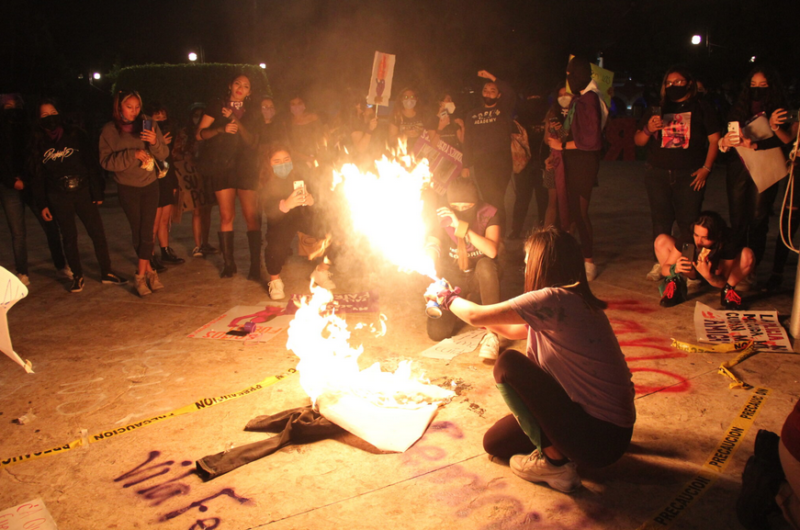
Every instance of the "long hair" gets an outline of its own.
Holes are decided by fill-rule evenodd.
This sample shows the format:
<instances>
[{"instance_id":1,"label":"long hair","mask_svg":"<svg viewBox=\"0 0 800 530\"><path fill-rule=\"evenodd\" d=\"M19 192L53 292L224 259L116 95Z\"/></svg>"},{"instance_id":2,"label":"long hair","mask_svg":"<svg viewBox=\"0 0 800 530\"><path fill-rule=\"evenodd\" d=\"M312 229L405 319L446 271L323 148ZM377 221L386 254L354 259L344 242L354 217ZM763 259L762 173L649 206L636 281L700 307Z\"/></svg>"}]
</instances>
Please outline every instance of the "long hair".
<instances>
[{"instance_id":1,"label":"long hair","mask_svg":"<svg viewBox=\"0 0 800 530\"><path fill-rule=\"evenodd\" d=\"M707 210L701 212L696 220L692 225L692 231L696 225L706 228L709 231L707 236L717 247L721 244L727 235L728 227L721 215L713 211Z\"/></svg>"},{"instance_id":2,"label":"long hair","mask_svg":"<svg viewBox=\"0 0 800 530\"><path fill-rule=\"evenodd\" d=\"M784 88L777 70L767 65L761 65L752 69L746 78L736 102L730 112L729 117L729 121L747 122L753 115L751 108L752 101L750 86L751 79L755 74L760 73L765 77L768 83L768 88L766 92L766 97L762 102L762 107L768 118L772 112L779 108L787 109L787 101Z\"/></svg>"},{"instance_id":3,"label":"long hair","mask_svg":"<svg viewBox=\"0 0 800 530\"><path fill-rule=\"evenodd\" d=\"M661 95L660 106L665 106L668 101L666 95L666 85L667 79L670 74L677 73L683 77L687 82L687 86L689 99L694 98L697 94L697 87L695 78L691 72L685 67L680 65L676 65L669 68L663 77L660 89L660 97Z\"/></svg>"},{"instance_id":4,"label":"long hair","mask_svg":"<svg viewBox=\"0 0 800 530\"><path fill-rule=\"evenodd\" d=\"M418 113L422 110L419 108L420 102L419 92L414 88L409 86L404 88L398 92L395 98L395 104L393 110L393 119L398 120L402 114L404 109L403 102L403 94L407 91L413 92L414 95L417 99L417 103L413 110Z\"/></svg>"},{"instance_id":5,"label":"long hair","mask_svg":"<svg viewBox=\"0 0 800 530\"><path fill-rule=\"evenodd\" d=\"M271 179L275 176L273 170L272 171L271 158L277 153L283 151L287 153L292 157L292 150L285 144L276 143L271 145L260 147L261 160L260 158L261 165L259 178L265 182Z\"/></svg>"},{"instance_id":6,"label":"long hair","mask_svg":"<svg viewBox=\"0 0 800 530\"><path fill-rule=\"evenodd\" d=\"M585 303L593 309L605 309L607 304L595 297L590 288L586 275L584 261L580 246L572 236L563 230L553 227L538 229L526 241L527 262L525 276L525 293L549 287L561 287L572 291L581 296Z\"/></svg>"},{"instance_id":7,"label":"long hair","mask_svg":"<svg viewBox=\"0 0 800 530\"><path fill-rule=\"evenodd\" d=\"M122 111L122 104L128 99L134 97L140 101L140 108L143 108L144 103L139 93L133 90L120 90L114 95L112 115L114 123L118 129L124 124L124 121Z\"/></svg>"},{"instance_id":8,"label":"long hair","mask_svg":"<svg viewBox=\"0 0 800 530\"><path fill-rule=\"evenodd\" d=\"M250 94L244 98L244 106L246 107L250 100L253 90L252 82L251 78L247 74L243 72L239 72L231 77L227 85L226 97L226 101L230 100L231 92L231 88L234 81L241 77L245 77L250 85Z\"/></svg>"}]
</instances>

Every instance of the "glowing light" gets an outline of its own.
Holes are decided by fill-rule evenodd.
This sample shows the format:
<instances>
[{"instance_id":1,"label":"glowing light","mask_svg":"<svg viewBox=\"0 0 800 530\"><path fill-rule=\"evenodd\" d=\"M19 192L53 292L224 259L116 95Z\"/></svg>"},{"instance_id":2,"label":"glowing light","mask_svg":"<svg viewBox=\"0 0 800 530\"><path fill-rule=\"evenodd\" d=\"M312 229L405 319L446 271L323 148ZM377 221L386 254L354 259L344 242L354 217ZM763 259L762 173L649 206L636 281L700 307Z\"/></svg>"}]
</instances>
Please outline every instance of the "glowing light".
<instances>
[{"instance_id":1,"label":"glowing light","mask_svg":"<svg viewBox=\"0 0 800 530\"><path fill-rule=\"evenodd\" d=\"M691 43L694 45L698 45L702 43L702 39L703 40L701 35L693 35L691 39Z\"/></svg>"},{"instance_id":2,"label":"glowing light","mask_svg":"<svg viewBox=\"0 0 800 530\"><path fill-rule=\"evenodd\" d=\"M749 61L749 62L753 63L755 62L757 58L756 56L752 56Z\"/></svg>"},{"instance_id":3,"label":"glowing light","mask_svg":"<svg viewBox=\"0 0 800 530\"><path fill-rule=\"evenodd\" d=\"M264 62L260 63L259 62L259 67L263 69L266 69L267 67L266 63L262 63Z\"/></svg>"},{"instance_id":4,"label":"glowing light","mask_svg":"<svg viewBox=\"0 0 800 530\"><path fill-rule=\"evenodd\" d=\"M188 55L188 59L193 62L197 60L198 57L196 53L194 52L190 52Z\"/></svg>"},{"instance_id":5,"label":"glowing light","mask_svg":"<svg viewBox=\"0 0 800 530\"><path fill-rule=\"evenodd\" d=\"M101 78L101 74L98 72L94 72L92 76L94 80L99 80Z\"/></svg>"}]
</instances>

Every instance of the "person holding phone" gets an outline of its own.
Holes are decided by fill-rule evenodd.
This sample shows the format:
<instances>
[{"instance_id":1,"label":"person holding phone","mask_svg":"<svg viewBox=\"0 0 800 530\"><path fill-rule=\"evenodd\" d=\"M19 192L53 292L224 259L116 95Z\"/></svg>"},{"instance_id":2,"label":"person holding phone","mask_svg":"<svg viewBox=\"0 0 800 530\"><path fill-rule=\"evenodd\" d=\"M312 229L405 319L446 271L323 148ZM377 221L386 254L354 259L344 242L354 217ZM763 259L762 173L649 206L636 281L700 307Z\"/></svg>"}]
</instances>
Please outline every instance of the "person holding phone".
<instances>
[{"instance_id":1,"label":"person holding phone","mask_svg":"<svg viewBox=\"0 0 800 530\"><path fill-rule=\"evenodd\" d=\"M647 146L648 150L645 177L645 186L650 205L653 242L662 234L670 235L676 221L680 232L678 246L692 240L691 225L700 213L705 192L706 181L711 172L718 153L717 144L720 137L720 130L715 110L703 100L697 97L697 87L693 75L686 68L675 66L667 71L661 84L661 99L659 107L649 107L641 119L634 139L637 146ZM656 262L646 276L650 281L660 281L662 277L660 264Z\"/></svg>"},{"instance_id":2,"label":"person holding phone","mask_svg":"<svg viewBox=\"0 0 800 530\"><path fill-rule=\"evenodd\" d=\"M750 248L738 246L738 241L732 234L720 215L712 211L703 211L690 226L692 233L692 240L683 244L680 251L675 238L667 234L661 234L655 239L654 248L664 281L660 288L662 296L660 305L664 307L672 307L687 300L687 279L699 280L717 288L721 289L720 302L723 309L732 310L742 309L742 300L735 288L753 270L755 261L753 252Z\"/></svg>"},{"instance_id":3,"label":"person holding phone","mask_svg":"<svg viewBox=\"0 0 800 530\"><path fill-rule=\"evenodd\" d=\"M429 119L426 127L432 145L437 146L439 139L460 151L461 150L464 137L464 122L460 115L456 114L456 106L450 93L444 91L437 99L439 103L437 113Z\"/></svg>"},{"instance_id":4,"label":"person holding phone","mask_svg":"<svg viewBox=\"0 0 800 530\"><path fill-rule=\"evenodd\" d=\"M142 100L137 92L130 90L120 90L115 95L113 103L113 120L104 126L100 136L99 145L100 165L112 174L118 186L118 199L131 227L133 245L138 258L138 265L135 277L135 286L139 296L145 296L164 287L151 265L154 244L153 231L159 200L158 170L153 159L163 162L169 154L169 149L159 128L152 118L141 113Z\"/></svg>"}]
</instances>

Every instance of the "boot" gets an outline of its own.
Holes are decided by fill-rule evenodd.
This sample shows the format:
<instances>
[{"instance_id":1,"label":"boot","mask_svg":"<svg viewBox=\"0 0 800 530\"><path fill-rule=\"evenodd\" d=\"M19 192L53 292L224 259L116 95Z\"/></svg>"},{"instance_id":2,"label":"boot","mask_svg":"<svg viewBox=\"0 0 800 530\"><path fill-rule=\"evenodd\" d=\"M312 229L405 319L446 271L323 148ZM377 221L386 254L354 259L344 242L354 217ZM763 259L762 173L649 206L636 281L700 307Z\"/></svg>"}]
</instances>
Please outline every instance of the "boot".
<instances>
[{"instance_id":1,"label":"boot","mask_svg":"<svg viewBox=\"0 0 800 530\"><path fill-rule=\"evenodd\" d=\"M151 268L157 272L166 272L167 269L154 253L150 259Z\"/></svg>"},{"instance_id":2,"label":"boot","mask_svg":"<svg viewBox=\"0 0 800 530\"><path fill-rule=\"evenodd\" d=\"M260 281L261 277L261 252L262 234L261 230L247 231L248 242L250 253L250 268L248 276L248 280Z\"/></svg>"},{"instance_id":3,"label":"boot","mask_svg":"<svg viewBox=\"0 0 800 530\"><path fill-rule=\"evenodd\" d=\"M151 291L147 284L147 279L145 274L141 275L135 274L135 286L136 290L140 297L143 297L147 295L151 294Z\"/></svg>"},{"instance_id":4,"label":"boot","mask_svg":"<svg viewBox=\"0 0 800 530\"><path fill-rule=\"evenodd\" d=\"M224 232L218 232L221 252L224 260L224 266L219 277L226 278L232 277L237 271L234 259L234 235L233 231L226 231Z\"/></svg>"},{"instance_id":5,"label":"boot","mask_svg":"<svg viewBox=\"0 0 800 530\"><path fill-rule=\"evenodd\" d=\"M153 292L157 290L163 289L163 285L160 281L158 277L158 273L155 271L147 271L145 274L147 283L151 291Z\"/></svg>"}]
</instances>

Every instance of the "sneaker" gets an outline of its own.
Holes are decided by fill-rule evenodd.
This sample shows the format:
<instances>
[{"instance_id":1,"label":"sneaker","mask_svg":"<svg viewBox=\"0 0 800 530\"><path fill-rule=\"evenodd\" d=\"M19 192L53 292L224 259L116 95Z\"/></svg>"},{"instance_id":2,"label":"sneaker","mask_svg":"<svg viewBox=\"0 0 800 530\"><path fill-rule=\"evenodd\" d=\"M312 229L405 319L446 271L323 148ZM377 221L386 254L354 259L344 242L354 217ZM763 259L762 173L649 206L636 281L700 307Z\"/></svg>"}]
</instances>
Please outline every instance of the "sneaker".
<instances>
[{"instance_id":1,"label":"sneaker","mask_svg":"<svg viewBox=\"0 0 800 530\"><path fill-rule=\"evenodd\" d=\"M686 301L686 287L684 283L677 278L673 278L666 282L664 287L660 304L663 307L672 307Z\"/></svg>"},{"instance_id":2,"label":"sneaker","mask_svg":"<svg viewBox=\"0 0 800 530\"><path fill-rule=\"evenodd\" d=\"M164 288L163 284L159 281L158 274L156 271L147 271L145 274L147 282L151 291L159 290Z\"/></svg>"},{"instance_id":3,"label":"sneaker","mask_svg":"<svg viewBox=\"0 0 800 530\"><path fill-rule=\"evenodd\" d=\"M281 300L285 298L284 285L283 281L280 279L276 279L268 282L268 289L269 295L272 300Z\"/></svg>"},{"instance_id":4,"label":"sneaker","mask_svg":"<svg viewBox=\"0 0 800 530\"><path fill-rule=\"evenodd\" d=\"M31 284L29 277L27 274L17 273L16 275L21 282L26 286L30 286Z\"/></svg>"},{"instance_id":5,"label":"sneaker","mask_svg":"<svg viewBox=\"0 0 800 530\"><path fill-rule=\"evenodd\" d=\"M64 280L68 280L72 281L74 278L73 272L69 266L65 266L64 268L57 270L56 275L58 279Z\"/></svg>"},{"instance_id":6,"label":"sneaker","mask_svg":"<svg viewBox=\"0 0 800 530\"><path fill-rule=\"evenodd\" d=\"M655 263L651 269L646 275L646 279L650 281L657 282L661 281L663 278L661 271L661 266L659 263Z\"/></svg>"},{"instance_id":7,"label":"sneaker","mask_svg":"<svg viewBox=\"0 0 800 530\"><path fill-rule=\"evenodd\" d=\"M742 309L742 300L738 293L736 292L734 288L727 284L721 292L721 305L723 309L730 310L737 310Z\"/></svg>"},{"instance_id":8,"label":"sneaker","mask_svg":"<svg viewBox=\"0 0 800 530\"><path fill-rule=\"evenodd\" d=\"M480 343L479 357L486 360L495 360L498 358L500 347L499 338L494 332L487 332Z\"/></svg>"},{"instance_id":9,"label":"sneaker","mask_svg":"<svg viewBox=\"0 0 800 530\"><path fill-rule=\"evenodd\" d=\"M80 276L73 276L72 284L69 290L72 293L77 293L82 291L84 287L84 278Z\"/></svg>"},{"instance_id":10,"label":"sneaker","mask_svg":"<svg viewBox=\"0 0 800 530\"><path fill-rule=\"evenodd\" d=\"M154 254L150 259L150 264L152 269L156 272L165 272L168 270L167 269L159 259Z\"/></svg>"},{"instance_id":11,"label":"sneaker","mask_svg":"<svg viewBox=\"0 0 800 530\"><path fill-rule=\"evenodd\" d=\"M199 258L204 257L204 253L201 247L197 246L195 247L194 247L191 253L193 258L194 257Z\"/></svg>"},{"instance_id":12,"label":"sneaker","mask_svg":"<svg viewBox=\"0 0 800 530\"><path fill-rule=\"evenodd\" d=\"M514 455L510 460L510 466L513 472L522 478L531 482L545 482L552 488L565 493L573 491L581 485L576 466L572 461L560 466L556 466L550 463L538 450L534 450L530 455Z\"/></svg>"},{"instance_id":13,"label":"sneaker","mask_svg":"<svg viewBox=\"0 0 800 530\"><path fill-rule=\"evenodd\" d=\"M128 281L113 273L109 273L101 275L101 283L106 284L120 285L124 285L128 283Z\"/></svg>"},{"instance_id":14,"label":"sneaker","mask_svg":"<svg viewBox=\"0 0 800 530\"><path fill-rule=\"evenodd\" d=\"M146 275L140 275L136 274L135 277L135 285L137 292L140 297L143 297L152 293L150 289L147 284L147 279Z\"/></svg>"},{"instance_id":15,"label":"sneaker","mask_svg":"<svg viewBox=\"0 0 800 530\"><path fill-rule=\"evenodd\" d=\"M167 246L168 247L161 247L161 262L169 264L183 264L185 261L185 259L178 256L171 247Z\"/></svg>"},{"instance_id":16,"label":"sneaker","mask_svg":"<svg viewBox=\"0 0 800 530\"><path fill-rule=\"evenodd\" d=\"M596 265L591 262L584 262L587 279L590 282L595 280L598 274Z\"/></svg>"},{"instance_id":17,"label":"sneaker","mask_svg":"<svg viewBox=\"0 0 800 530\"><path fill-rule=\"evenodd\" d=\"M310 277L313 282L317 285L327 290L331 291L335 289L336 287L335 283L331 280L331 274L329 270L321 271L316 268Z\"/></svg>"},{"instance_id":18,"label":"sneaker","mask_svg":"<svg viewBox=\"0 0 800 530\"><path fill-rule=\"evenodd\" d=\"M698 279L691 279L687 278L686 281L687 292L692 294L696 293L700 291L702 287L702 280Z\"/></svg>"},{"instance_id":19,"label":"sneaker","mask_svg":"<svg viewBox=\"0 0 800 530\"><path fill-rule=\"evenodd\" d=\"M213 255L218 254L220 253L219 249L216 248L207 243L201 245L200 249L203 253L205 255Z\"/></svg>"}]
</instances>

